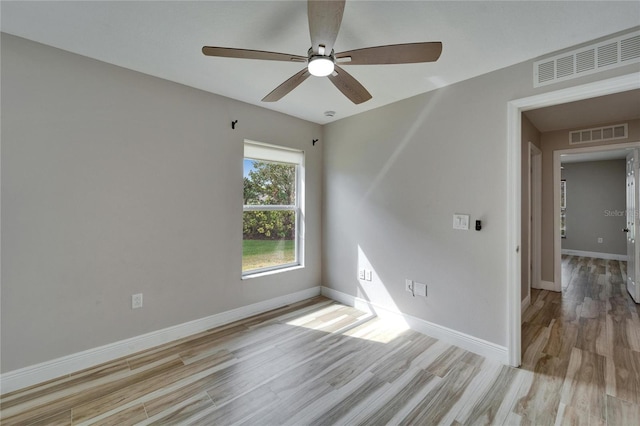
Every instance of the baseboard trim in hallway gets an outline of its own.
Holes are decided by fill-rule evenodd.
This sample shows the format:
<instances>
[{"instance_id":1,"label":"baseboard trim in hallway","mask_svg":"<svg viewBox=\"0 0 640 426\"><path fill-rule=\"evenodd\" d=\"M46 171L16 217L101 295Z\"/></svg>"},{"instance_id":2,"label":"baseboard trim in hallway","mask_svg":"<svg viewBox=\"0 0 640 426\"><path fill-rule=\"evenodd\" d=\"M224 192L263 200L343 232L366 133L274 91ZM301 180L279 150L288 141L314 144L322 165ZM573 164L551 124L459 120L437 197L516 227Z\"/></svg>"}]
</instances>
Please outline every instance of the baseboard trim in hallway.
<instances>
[{"instance_id":1,"label":"baseboard trim in hallway","mask_svg":"<svg viewBox=\"0 0 640 426\"><path fill-rule=\"evenodd\" d=\"M532 288L545 290L550 291L560 291L556 289L556 285L554 282L550 281L540 280L538 286L536 287L532 287Z\"/></svg>"},{"instance_id":2,"label":"baseboard trim in hallway","mask_svg":"<svg viewBox=\"0 0 640 426\"><path fill-rule=\"evenodd\" d=\"M522 300L521 307L521 312L524 312L526 309L530 304L531 298L530 294L529 294Z\"/></svg>"},{"instance_id":3,"label":"baseboard trim in hallway","mask_svg":"<svg viewBox=\"0 0 640 426\"><path fill-rule=\"evenodd\" d=\"M627 261L629 257L625 254L616 254L608 253L594 252L578 250L566 249L562 249L561 252L562 255L567 255L583 257L594 258L599 259L612 260Z\"/></svg>"},{"instance_id":4,"label":"baseboard trim in hallway","mask_svg":"<svg viewBox=\"0 0 640 426\"><path fill-rule=\"evenodd\" d=\"M371 302L327 287L321 287L322 295L365 312L371 313L388 320L403 324L412 329L421 333L435 338L506 365L508 364L508 352L506 347L430 322Z\"/></svg>"}]
</instances>

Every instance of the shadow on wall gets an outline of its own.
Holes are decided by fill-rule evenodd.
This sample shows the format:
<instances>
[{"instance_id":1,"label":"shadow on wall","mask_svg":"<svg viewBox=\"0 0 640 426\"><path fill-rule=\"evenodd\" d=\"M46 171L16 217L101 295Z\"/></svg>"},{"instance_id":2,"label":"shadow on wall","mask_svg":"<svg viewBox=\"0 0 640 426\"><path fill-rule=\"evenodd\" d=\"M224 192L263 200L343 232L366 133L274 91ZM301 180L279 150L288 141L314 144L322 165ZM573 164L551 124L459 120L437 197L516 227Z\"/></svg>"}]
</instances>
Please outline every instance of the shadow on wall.
<instances>
[{"instance_id":1,"label":"shadow on wall","mask_svg":"<svg viewBox=\"0 0 640 426\"><path fill-rule=\"evenodd\" d=\"M397 145L394 151L389 157L376 176L371 182L369 187L362 197L358 209L360 209L364 203L378 187L400 155L405 149L408 144L413 140L415 135L424 123L426 119L436 107L440 98L447 92L446 88L441 88L435 92L435 94L418 115L413 122Z\"/></svg>"}]
</instances>

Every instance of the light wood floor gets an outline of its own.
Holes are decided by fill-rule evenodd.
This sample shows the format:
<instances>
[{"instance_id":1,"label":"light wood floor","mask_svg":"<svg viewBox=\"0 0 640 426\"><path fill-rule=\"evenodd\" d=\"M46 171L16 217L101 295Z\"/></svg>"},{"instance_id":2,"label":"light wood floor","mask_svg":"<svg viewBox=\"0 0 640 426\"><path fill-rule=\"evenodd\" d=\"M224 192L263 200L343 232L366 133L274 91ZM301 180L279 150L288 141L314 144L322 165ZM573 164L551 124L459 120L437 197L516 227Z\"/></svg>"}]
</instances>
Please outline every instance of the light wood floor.
<instances>
[{"instance_id":1,"label":"light wood floor","mask_svg":"<svg viewBox=\"0 0 640 426\"><path fill-rule=\"evenodd\" d=\"M567 286L563 296L545 291L533 291L532 304L523 315L523 367L516 370L410 330L406 330L321 297L282 308L40 385L0 397L1 424L71 424L328 425L532 424L537 425L569 424L640 425L640 333L639 310L623 289L624 263L569 257L564 259Z\"/></svg>"}]
</instances>

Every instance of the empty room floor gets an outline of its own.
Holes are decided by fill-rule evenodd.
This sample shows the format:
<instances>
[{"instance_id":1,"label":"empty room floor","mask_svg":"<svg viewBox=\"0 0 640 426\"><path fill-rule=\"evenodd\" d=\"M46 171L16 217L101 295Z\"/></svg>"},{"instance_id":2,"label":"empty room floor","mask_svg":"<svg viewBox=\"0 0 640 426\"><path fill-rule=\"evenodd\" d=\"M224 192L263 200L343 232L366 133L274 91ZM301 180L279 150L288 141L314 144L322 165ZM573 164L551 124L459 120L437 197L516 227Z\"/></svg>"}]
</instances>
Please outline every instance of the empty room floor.
<instances>
[{"instance_id":1,"label":"empty room floor","mask_svg":"<svg viewBox=\"0 0 640 426\"><path fill-rule=\"evenodd\" d=\"M523 316L523 366L516 370L427 336L406 329L322 297L311 299L202 333L93 368L1 397L1 424L114 424L289 425L478 424L585 424L637 425L640 418L640 334L639 311L622 286L625 266L623 262L568 257L563 260L567 286L562 294L533 290L532 303Z\"/></svg>"}]
</instances>

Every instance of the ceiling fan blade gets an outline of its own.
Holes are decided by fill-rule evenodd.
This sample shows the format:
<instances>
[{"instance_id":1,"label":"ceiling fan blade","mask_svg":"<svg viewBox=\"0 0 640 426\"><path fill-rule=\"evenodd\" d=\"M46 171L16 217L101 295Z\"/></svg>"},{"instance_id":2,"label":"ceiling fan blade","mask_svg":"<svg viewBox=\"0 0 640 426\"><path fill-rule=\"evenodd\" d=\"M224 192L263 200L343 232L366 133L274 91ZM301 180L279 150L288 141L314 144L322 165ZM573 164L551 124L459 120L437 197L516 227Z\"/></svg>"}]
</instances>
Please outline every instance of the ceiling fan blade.
<instances>
[{"instance_id":1,"label":"ceiling fan blade","mask_svg":"<svg viewBox=\"0 0 640 426\"><path fill-rule=\"evenodd\" d=\"M308 0L308 15L309 25L312 47L312 51L316 54L330 55L337 37L341 23L345 4L345 0L335 0L331 1L321 0ZM320 53L320 46L324 46L324 53Z\"/></svg>"},{"instance_id":2,"label":"ceiling fan blade","mask_svg":"<svg viewBox=\"0 0 640 426\"><path fill-rule=\"evenodd\" d=\"M227 48L223 47L204 46L202 49L203 54L207 56L211 56L235 58L248 59L268 60L294 62L307 62L307 57L303 56L263 51L244 49Z\"/></svg>"},{"instance_id":3,"label":"ceiling fan blade","mask_svg":"<svg viewBox=\"0 0 640 426\"><path fill-rule=\"evenodd\" d=\"M400 64L430 62L434 62L439 58L442 51L442 42L423 42L421 43L412 43L380 46L353 50L346 52L342 52L335 55L336 61L343 65L366 65L389 64Z\"/></svg>"},{"instance_id":4,"label":"ceiling fan blade","mask_svg":"<svg viewBox=\"0 0 640 426\"><path fill-rule=\"evenodd\" d=\"M367 101L373 97L356 79L341 68L336 65L334 73L328 76L332 83L348 98L355 104L359 104Z\"/></svg>"},{"instance_id":5,"label":"ceiling fan blade","mask_svg":"<svg viewBox=\"0 0 640 426\"><path fill-rule=\"evenodd\" d=\"M307 68L305 68L288 79L267 95L261 100L264 102L274 102L279 100L290 92L308 78L311 74L309 73Z\"/></svg>"}]
</instances>

